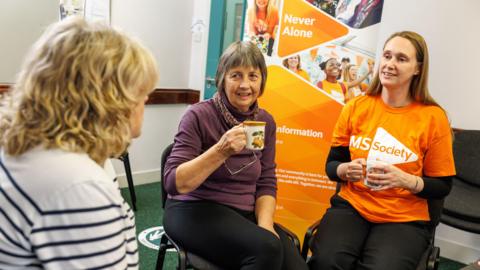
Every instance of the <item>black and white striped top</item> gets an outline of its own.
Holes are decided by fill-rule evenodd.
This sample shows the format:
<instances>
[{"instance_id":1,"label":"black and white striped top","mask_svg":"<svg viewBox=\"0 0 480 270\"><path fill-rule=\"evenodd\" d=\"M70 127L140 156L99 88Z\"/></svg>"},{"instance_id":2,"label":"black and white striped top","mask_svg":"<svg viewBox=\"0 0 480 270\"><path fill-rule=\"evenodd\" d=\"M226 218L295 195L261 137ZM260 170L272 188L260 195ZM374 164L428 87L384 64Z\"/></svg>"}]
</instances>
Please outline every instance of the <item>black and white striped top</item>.
<instances>
[{"instance_id":1,"label":"black and white striped top","mask_svg":"<svg viewBox=\"0 0 480 270\"><path fill-rule=\"evenodd\" d=\"M133 212L121 196L117 183L112 180L103 169L85 154L67 152L60 150L45 150L37 148L17 157L11 157L2 153L0 161L0 269L138 269L138 255Z\"/></svg>"}]
</instances>

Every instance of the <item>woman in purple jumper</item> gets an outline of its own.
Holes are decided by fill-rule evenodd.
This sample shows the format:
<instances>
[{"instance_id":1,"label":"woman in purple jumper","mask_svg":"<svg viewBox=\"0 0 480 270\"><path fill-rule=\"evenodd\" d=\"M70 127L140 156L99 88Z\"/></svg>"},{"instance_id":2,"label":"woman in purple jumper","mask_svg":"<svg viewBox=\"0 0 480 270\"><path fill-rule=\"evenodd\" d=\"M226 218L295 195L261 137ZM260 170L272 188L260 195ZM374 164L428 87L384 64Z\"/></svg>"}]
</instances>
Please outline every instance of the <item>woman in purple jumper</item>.
<instances>
[{"instance_id":1,"label":"woman in purple jumper","mask_svg":"<svg viewBox=\"0 0 480 270\"><path fill-rule=\"evenodd\" d=\"M276 202L277 180L275 174L275 155L276 125L272 116L266 111L258 107L257 98L262 95L265 88L267 73L265 61L261 52L255 45L249 42L236 42L229 46L221 57L216 75L216 84L218 91L214 97L191 106L181 120L172 152L167 161L165 169L165 185L168 195L164 218L165 230L173 239L188 250L226 269L307 269L306 264L285 233L274 226L273 218ZM266 121L265 136L265 148L260 151L245 150L246 138L242 122L246 120Z\"/></svg>"}]
</instances>

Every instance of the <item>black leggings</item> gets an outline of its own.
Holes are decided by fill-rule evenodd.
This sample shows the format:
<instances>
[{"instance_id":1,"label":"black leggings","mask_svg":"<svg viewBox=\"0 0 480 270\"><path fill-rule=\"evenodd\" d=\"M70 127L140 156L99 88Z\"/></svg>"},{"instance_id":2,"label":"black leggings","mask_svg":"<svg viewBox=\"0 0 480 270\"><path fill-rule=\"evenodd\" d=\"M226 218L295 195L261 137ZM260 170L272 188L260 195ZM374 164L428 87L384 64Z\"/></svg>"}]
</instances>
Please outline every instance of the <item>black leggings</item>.
<instances>
[{"instance_id":1,"label":"black leggings","mask_svg":"<svg viewBox=\"0 0 480 270\"><path fill-rule=\"evenodd\" d=\"M168 235L187 250L212 262L225 269L256 269L260 270L271 269L307 270L308 268L293 243L283 231L276 227L274 228L280 237L280 240L272 232L257 226L254 212L244 211L213 202L207 201L189 201L167 200L164 217L164 228Z\"/></svg>"},{"instance_id":2,"label":"black leggings","mask_svg":"<svg viewBox=\"0 0 480 270\"><path fill-rule=\"evenodd\" d=\"M345 270L358 269L381 270L385 269L394 270L414 270L428 245L431 235L426 222L386 223L373 223L366 220L345 200L338 195L334 195L331 200L331 206L322 219L312 245L312 257L309 263L310 270L331 269Z\"/></svg>"}]
</instances>

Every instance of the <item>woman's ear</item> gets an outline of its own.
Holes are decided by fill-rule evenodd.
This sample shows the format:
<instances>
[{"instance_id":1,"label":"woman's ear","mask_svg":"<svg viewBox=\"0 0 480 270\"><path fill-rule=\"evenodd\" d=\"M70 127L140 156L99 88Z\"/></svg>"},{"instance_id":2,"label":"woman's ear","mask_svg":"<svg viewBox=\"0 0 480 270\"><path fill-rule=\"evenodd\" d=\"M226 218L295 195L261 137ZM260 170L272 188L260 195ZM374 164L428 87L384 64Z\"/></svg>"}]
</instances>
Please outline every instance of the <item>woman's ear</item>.
<instances>
[{"instance_id":1,"label":"woman's ear","mask_svg":"<svg viewBox=\"0 0 480 270\"><path fill-rule=\"evenodd\" d=\"M417 63L416 69L414 73L414 75L418 75L420 72L420 70L422 66L423 65L419 63L418 65Z\"/></svg>"}]
</instances>

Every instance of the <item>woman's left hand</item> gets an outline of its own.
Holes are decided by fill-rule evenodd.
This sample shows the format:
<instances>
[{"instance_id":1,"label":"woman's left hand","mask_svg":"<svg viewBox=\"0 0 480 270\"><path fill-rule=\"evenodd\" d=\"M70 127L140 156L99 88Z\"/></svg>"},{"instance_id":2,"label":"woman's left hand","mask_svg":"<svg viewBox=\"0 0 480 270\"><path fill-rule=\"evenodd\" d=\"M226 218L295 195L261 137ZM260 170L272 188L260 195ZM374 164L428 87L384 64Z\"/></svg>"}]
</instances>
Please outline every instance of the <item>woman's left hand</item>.
<instances>
[{"instance_id":1,"label":"woman's left hand","mask_svg":"<svg viewBox=\"0 0 480 270\"><path fill-rule=\"evenodd\" d=\"M384 190L392 188L399 188L412 189L412 184L415 185L415 176L405 172L394 165L382 162L378 162L371 168L377 169L385 173L367 173L367 177L369 182L380 185L380 187L374 189L376 190Z\"/></svg>"}]
</instances>

